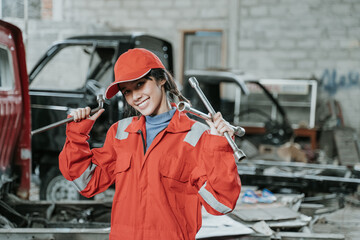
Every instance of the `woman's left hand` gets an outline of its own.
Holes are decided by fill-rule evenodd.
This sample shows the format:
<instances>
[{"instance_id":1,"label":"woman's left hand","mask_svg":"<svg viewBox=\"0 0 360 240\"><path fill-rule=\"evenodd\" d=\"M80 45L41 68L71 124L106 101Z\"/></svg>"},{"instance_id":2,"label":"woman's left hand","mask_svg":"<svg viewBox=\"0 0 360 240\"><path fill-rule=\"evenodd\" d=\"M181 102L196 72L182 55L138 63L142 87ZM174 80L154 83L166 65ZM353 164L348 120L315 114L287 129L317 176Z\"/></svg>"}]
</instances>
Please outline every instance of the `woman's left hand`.
<instances>
[{"instance_id":1,"label":"woman's left hand","mask_svg":"<svg viewBox=\"0 0 360 240\"><path fill-rule=\"evenodd\" d=\"M214 135L224 136L224 133L227 132L231 138L234 134L234 130L231 128L229 123L223 119L223 118L220 112L218 112L214 115L213 116L213 121L208 120L206 121L207 123L210 127L210 133Z\"/></svg>"}]
</instances>

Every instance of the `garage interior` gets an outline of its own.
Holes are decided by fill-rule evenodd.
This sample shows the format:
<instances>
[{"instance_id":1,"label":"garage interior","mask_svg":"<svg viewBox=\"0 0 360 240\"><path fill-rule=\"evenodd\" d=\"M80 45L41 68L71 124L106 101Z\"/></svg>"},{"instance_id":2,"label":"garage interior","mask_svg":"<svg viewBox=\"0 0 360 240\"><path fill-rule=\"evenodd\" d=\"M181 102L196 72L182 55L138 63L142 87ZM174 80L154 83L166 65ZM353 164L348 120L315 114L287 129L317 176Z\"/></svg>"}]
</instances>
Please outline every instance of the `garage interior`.
<instances>
[{"instance_id":1,"label":"garage interior","mask_svg":"<svg viewBox=\"0 0 360 240\"><path fill-rule=\"evenodd\" d=\"M44 100L45 92L70 91L83 87L94 95L86 100L96 108L96 94L101 94L113 79L112 67L119 51L125 48L142 47L154 49L172 72L181 91L192 103L192 107L206 114L208 110L189 83L191 76L195 78L214 109L221 112L228 122L245 130L245 134L235 138L235 143L247 157L237 163L242 189L235 210L224 216L212 216L203 210L203 225L196 239L357 239L359 235L360 213L360 36L360 0L227 0L223 1L209 0L99 0L0 0L0 19L20 28L25 46L31 104L32 130L59 120L72 108L83 107L79 101L68 102L60 108L61 99L56 99L56 93ZM109 190L91 199L86 199L77 193L60 174L57 163L59 147L64 141L64 126L32 136L31 183L29 191L22 194L7 194L1 189L0 238L17 239L37 238L42 239L92 239L107 239L109 235L111 206L114 189ZM104 128L99 127L91 133L94 137L93 147L102 146ZM120 111L108 116L107 126L123 117ZM46 115L45 104L59 106L55 115ZM121 109L121 103L105 102L108 107ZM193 116L198 122L204 119Z\"/></svg>"}]
</instances>

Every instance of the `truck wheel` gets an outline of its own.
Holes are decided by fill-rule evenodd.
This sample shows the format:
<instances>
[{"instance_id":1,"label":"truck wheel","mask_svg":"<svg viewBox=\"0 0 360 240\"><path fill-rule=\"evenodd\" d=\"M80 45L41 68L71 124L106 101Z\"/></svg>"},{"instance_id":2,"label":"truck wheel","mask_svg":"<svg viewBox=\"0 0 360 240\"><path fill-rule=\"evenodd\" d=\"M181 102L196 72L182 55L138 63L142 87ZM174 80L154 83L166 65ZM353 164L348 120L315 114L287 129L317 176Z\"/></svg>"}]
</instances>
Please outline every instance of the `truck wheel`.
<instances>
[{"instance_id":1,"label":"truck wheel","mask_svg":"<svg viewBox=\"0 0 360 240\"><path fill-rule=\"evenodd\" d=\"M83 199L71 182L70 182L63 177L57 167L51 167L44 177L41 179L40 194L40 199L43 200L53 201L74 200L78 200Z\"/></svg>"}]
</instances>

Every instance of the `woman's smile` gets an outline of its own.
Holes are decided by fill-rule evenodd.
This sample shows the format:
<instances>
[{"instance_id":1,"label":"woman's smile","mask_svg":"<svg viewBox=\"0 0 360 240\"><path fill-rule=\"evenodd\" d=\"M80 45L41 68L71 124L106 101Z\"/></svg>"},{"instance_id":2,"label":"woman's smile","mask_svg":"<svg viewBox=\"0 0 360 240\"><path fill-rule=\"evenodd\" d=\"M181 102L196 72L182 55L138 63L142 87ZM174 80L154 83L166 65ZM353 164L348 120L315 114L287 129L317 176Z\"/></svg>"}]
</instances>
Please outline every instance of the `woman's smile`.
<instances>
[{"instance_id":1,"label":"woman's smile","mask_svg":"<svg viewBox=\"0 0 360 240\"><path fill-rule=\"evenodd\" d=\"M140 109L142 110L146 108L149 104L150 97L149 99L149 97L147 98L139 103L140 104L136 104L139 108Z\"/></svg>"},{"instance_id":2,"label":"woman's smile","mask_svg":"<svg viewBox=\"0 0 360 240\"><path fill-rule=\"evenodd\" d=\"M161 81L157 82L154 78L147 79L143 78L138 80L119 84L120 89L128 104L145 116L152 115L157 115L170 110L172 108L168 103L163 85L166 81Z\"/></svg>"}]
</instances>

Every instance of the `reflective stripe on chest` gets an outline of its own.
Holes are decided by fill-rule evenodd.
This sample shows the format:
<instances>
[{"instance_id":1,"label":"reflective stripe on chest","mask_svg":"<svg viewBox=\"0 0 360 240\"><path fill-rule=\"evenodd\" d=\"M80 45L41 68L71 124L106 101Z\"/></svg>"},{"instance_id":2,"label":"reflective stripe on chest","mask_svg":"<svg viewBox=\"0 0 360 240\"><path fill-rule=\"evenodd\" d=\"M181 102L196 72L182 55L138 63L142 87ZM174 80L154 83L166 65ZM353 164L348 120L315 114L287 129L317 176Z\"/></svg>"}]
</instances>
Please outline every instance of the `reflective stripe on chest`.
<instances>
[{"instance_id":1,"label":"reflective stripe on chest","mask_svg":"<svg viewBox=\"0 0 360 240\"><path fill-rule=\"evenodd\" d=\"M184 141L188 143L194 147L195 147L200 138L205 131L209 129L206 125L199 122L195 122L192 126L190 131L187 134L184 139Z\"/></svg>"},{"instance_id":2,"label":"reflective stripe on chest","mask_svg":"<svg viewBox=\"0 0 360 240\"><path fill-rule=\"evenodd\" d=\"M134 118L131 117L123 119L118 122L118 126L115 138L121 140L127 139L127 138L129 134L128 132L125 132L125 129L129 126L132 121L132 119Z\"/></svg>"},{"instance_id":3,"label":"reflective stripe on chest","mask_svg":"<svg viewBox=\"0 0 360 240\"><path fill-rule=\"evenodd\" d=\"M192 126L191 129L186 135L184 139L184 142L186 142L195 147L203 133L207 130L209 129L209 127L199 122L195 122ZM127 139L129 134L129 133L124 130L130 125L134 118L130 117L121 120L118 122L118 126L115 138L121 140Z\"/></svg>"}]
</instances>

